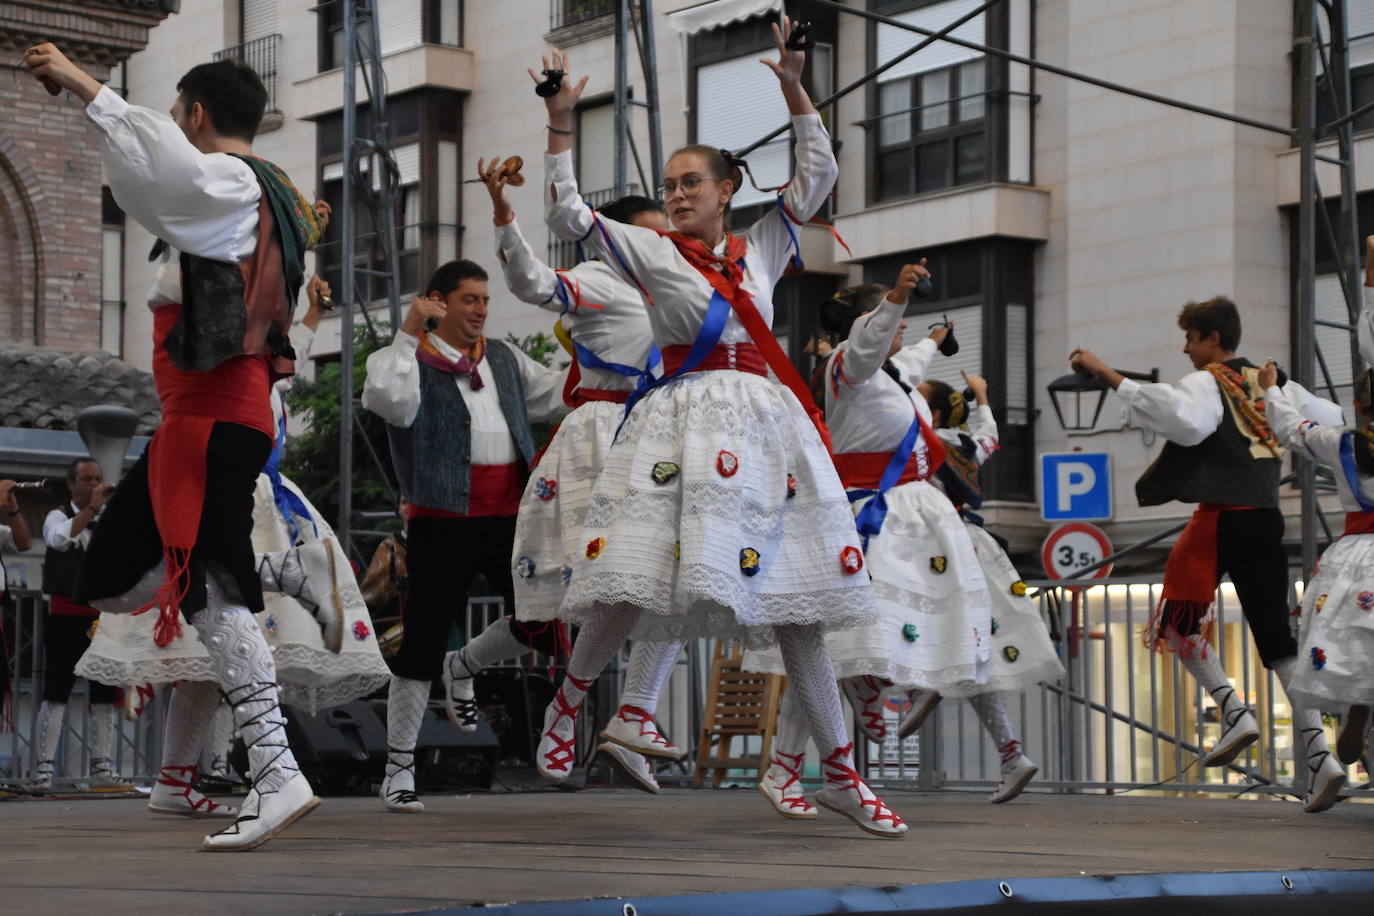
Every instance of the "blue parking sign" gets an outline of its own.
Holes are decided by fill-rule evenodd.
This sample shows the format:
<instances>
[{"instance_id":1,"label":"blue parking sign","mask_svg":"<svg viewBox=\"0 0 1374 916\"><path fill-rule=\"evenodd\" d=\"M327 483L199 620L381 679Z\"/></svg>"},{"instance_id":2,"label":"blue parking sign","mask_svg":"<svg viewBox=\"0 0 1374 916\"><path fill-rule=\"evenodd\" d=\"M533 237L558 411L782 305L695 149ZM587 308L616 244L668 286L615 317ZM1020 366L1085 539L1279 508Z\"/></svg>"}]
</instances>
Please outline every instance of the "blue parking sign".
<instances>
[{"instance_id":1,"label":"blue parking sign","mask_svg":"<svg viewBox=\"0 0 1374 916\"><path fill-rule=\"evenodd\" d=\"M1066 452L1062 453L1041 453L1039 465L1040 502L1042 518L1047 521L1082 521L1109 520L1112 516L1112 492L1109 453Z\"/></svg>"}]
</instances>

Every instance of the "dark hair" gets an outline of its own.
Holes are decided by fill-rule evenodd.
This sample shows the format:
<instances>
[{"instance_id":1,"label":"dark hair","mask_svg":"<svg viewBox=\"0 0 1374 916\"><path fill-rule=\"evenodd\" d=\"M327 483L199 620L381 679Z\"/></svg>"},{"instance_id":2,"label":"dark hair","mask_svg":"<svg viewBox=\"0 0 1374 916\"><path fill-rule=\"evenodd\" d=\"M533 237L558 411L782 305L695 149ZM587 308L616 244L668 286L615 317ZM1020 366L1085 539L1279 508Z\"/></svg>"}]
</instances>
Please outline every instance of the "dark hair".
<instances>
[{"instance_id":1,"label":"dark hair","mask_svg":"<svg viewBox=\"0 0 1374 916\"><path fill-rule=\"evenodd\" d=\"M176 87L188 109L193 102L200 102L215 129L222 136L251 141L256 135L268 101L268 93L257 73L244 61L233 59L225 59L195 66L184 75Z\"/></svg>"},{"instance_id":2,"label":"dark hair","mask_svg":"<svg viewBox=\"0 0 1374 916\"><path fill-rule=\"evenodd\" d=\"M426 289L427 293L439 293L441 297L446 297L458 288L463 281L469 279L488 280L488 274L481 266L471 260L461 259L445 263L435 270Z\"/></svg>"},{"instance_id":3,"label":"dark hair","mask_svg":"<svg viewBox=\"0 0 1374 916\"><path fill-rule=\"evenodd\" d=\"M863 284L838 291L832 298L823 302L818 308L818 321L821 328L834 344L848 337L853 323L863 314L875 309L888 288L878 284Z\"/></svg>"},{"instance_id":4,"label":"dark hair","mask_svg":"<svg viewBox=\"0 0 1374 916\"><path fill-rule=\"evenodd\" d=\"M80 466L87 463L96 464L99 468L99 462L94 458L88 455L74 459L69 463L66 474L66 478L68 482L75 482L77 478Z\"/></svg>"},{"instance_id":5,"label":"dark hair","mask_svg":"<svg viewBox=\"0 0 1374 916\"><path fill-rule=\"evenodd\" d=\"M1238 348L1241 337L1241 323L1237 307L1232 301L1222 295L1200 302L1189 302L1183 307L1178 316L1178 324L1181 329L1196 331L1203 339L1215 331L1219 336L1219 344L1223 350L1234 351Z\"/></svg>"},{"instance_id":6,"label":"dark hair","mask_svg":"<svg viewBox=\"0 0 1374 916\"><path fill-rule=\"evenodd\" d=\"M637 217L646 212L667 213L663 203L648 197L633 194L623 196L600 207L598 212L606 218L620 223L631 224Z\"/></svg>"},{"instance_id":7,"label":"dark hair","mask_svg":"<svg viewBox=\"0 0 1374 916\"><path fill-rule=\"evenodd\" d=\"M742 160L737 159L727 150L704 144L690 144L677 149L670 158L686 154L700 155L704 160L711 178L717 181L728 180L732 182L732 197L743 189L744 175L741 168ZM725 206L726 214L731 210L728 202Z\"/></svg>"},{"instance_id":8,"label":"dark hair","mask_svg":"<svg viewBox=\"0 0 1374 916\"><path fill-rule=\"evenodd\" d=\"M924 383L930 387L927 401L932 411L941 410L940 428L945 428L962 426L967 418L968 410L967 401L962 393L943 381L928 379Z\"/></svg>"}]
</instances>

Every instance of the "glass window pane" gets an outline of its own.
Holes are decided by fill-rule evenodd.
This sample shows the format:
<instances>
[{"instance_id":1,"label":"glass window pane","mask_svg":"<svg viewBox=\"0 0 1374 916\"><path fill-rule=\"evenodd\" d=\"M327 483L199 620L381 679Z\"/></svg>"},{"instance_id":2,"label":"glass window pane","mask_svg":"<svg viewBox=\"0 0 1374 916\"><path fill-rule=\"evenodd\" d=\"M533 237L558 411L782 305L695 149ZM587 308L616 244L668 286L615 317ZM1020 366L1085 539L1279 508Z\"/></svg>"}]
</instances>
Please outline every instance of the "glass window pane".
<instances>
[{"instance_id":1,"label":"glass window pane","mask_svg":"<svg viewBox=\"0 0 1374 916\"><path fill-rule=\"evenodd\" d=\"M882 147L907 142L911 139L911 80L902 80L895 82L881 85L879 89L879 115L890 115L879 122L879 142Z\"/></svg>"},{"instance_id":2,"label":"glass window pane","mask_svg":"<svg viewBox=\"0 0 1374 916\"><path fill-rule=\"evenodd\" d=\"M944 140L916 147L917 193L937 190L947 187L949 183L947 172L949 142Z\"/></svg>"},{"instance_id":3,"label":"glass window pane","mask_svg":"<svg viewBox=\"0 0 1374 916\"><path fill-rule=\"evenodd\" d=\"M950 123L949 100L950 71L943 70L921 75L921 130L930 130L946 126Z\"/></svg>"},{"instance_id":4,"label":"glass window pane","mask_svg":"<svg viewBox=\"0 0 1374 916\"><path fill-rule=\"evenodd\" d=\"M910 196L912 192L912 157L909 148L878 155L876 197L881 200Z\"/></svg>"},{"instance_id":5,"label":"glass window pane","mask_svg":"<svg viewBox=\"0 0 1374 916\"><path fill-rule=\"evenodd\" d=\"M983 94L985 86L985 63L982 59L960 65L958 72L959 87L958 120L962 122L982 118L985 112L985 98Z\"/></svg>"},{"instance_id":6,"label":"glass window pane","mask_svg":"<svg viewBox=\"0 0 1374 916\"><path fill-rule=\"evenodd\" d=\"M955 184L963 184L984 181L985 165L985 148L984 135L980 132L955 139Z\"/></svg>"}]
</instances>

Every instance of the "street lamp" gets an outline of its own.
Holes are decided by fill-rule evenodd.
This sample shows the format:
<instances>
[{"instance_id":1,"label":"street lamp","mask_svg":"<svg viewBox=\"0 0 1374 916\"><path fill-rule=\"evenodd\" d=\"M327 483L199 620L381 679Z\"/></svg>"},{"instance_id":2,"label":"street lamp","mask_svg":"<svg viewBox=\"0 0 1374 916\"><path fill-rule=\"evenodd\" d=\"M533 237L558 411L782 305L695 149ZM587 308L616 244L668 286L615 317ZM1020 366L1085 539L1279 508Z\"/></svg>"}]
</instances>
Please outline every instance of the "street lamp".
<instances>
[{"instance_id":1,"label":"street lamp","mask_svg":"<svg viewBox=\"0 0 1374 916\"><path fill-rule=\"evenodd\" d=\"M1086 376L1073 372L1055 379L1048 387L1051 400L1062 428L1067 431L1087 431L1095 427L1110 387L1105 380L1097 376ZM1126 378L1147 382L1159 382L1159 371L1156 367L1148 373L1120 370L1115 370ZM1084 415L1091 411L1091 419L1085 423ZM1066 412L1070 413L1070 419L1066 421Z\"/></svg>"}]
</instances>

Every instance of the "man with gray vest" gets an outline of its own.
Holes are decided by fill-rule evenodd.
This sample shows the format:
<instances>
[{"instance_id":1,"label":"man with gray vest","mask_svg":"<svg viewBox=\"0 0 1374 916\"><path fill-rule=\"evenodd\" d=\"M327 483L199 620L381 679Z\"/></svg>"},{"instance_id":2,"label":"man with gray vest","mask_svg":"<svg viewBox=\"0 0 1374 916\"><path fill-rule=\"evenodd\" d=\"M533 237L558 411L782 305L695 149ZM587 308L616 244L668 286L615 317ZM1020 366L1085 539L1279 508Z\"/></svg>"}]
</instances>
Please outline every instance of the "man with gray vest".
<instances>
[{"instance_id":1,"label":"man with gray vest","mask_svg":"<svg viewBox=\"0 0 1374 916\"><path fill-rule=\"evenodd\" d=\"M464 732L476 728L476 708L470 680L483 667L520 654L531 646L547 652L553 648L554 625L525 626L508 617L494 624L457 653L458 666L445 653L451 624L466 605L469 587L477 574L483 574L511 610L515 606L510 562L517 512L535 450L529 422L559 418L568 411L562 399L564 373L542 366L510 344L483 335L490 300L486 272L473 261L461 260L441 265L428 283L428 296L415 299L392 343L368 357L362 404L387 422L393 462L408 511L408 594L402 614L405 635L394 660L388 702L388 758L381 793L388 811L418 813L424 809L414 791L414 748L433 680L461 668L463 691L448 683L450 719Z\"/></svg>"}]
</instances>

